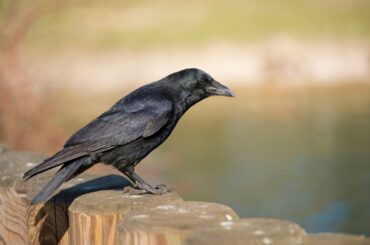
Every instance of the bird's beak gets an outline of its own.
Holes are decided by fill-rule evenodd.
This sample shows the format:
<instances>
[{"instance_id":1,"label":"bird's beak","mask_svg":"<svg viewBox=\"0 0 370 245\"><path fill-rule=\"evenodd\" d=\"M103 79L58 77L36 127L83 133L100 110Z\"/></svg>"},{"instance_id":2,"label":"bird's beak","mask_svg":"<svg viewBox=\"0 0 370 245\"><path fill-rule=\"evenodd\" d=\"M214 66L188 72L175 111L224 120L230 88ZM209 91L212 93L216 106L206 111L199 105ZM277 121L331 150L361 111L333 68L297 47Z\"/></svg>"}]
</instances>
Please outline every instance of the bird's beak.
<instances>
[{"instance_id":1,"label":"bird's beak","mask_svg":"<svg viewBox=\"0 0 370 245\"><path fill-rule=\"evenodd\" d=\"M214 80L213 80L211 84L206 89L207 92L212 95L217 95L231 97L235 97L235 95L230 89L218 82Z\"/></svg>"}]
</instances>

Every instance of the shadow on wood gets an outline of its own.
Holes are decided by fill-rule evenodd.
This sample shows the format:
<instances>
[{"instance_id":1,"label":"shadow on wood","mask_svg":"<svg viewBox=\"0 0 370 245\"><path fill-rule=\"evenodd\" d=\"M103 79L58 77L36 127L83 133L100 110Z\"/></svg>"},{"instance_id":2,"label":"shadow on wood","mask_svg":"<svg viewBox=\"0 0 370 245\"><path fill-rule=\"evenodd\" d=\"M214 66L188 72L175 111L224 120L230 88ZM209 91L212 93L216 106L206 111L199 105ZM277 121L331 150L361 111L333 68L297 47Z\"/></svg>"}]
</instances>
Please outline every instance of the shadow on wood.
<instances>
[{"instance_id":1,"label":"shadow on wood","mask_svg":"<svg viewBox=\"0 0 370 245\"><path fill-rule=\"evenodd\" d=\"M67 231L69 227L68 212L69 207L74 200L80 196L88 193L105 190L123 190L124 186L129 186L130 182L122 176L114 175L110 175L101 177L78 184L66 189L62 190L46 203L42 204L36 204L31 206L28 211L28 222L29 232L29 238L30 244L69 244L69 237Z\"/></svg>"}]
</instances>

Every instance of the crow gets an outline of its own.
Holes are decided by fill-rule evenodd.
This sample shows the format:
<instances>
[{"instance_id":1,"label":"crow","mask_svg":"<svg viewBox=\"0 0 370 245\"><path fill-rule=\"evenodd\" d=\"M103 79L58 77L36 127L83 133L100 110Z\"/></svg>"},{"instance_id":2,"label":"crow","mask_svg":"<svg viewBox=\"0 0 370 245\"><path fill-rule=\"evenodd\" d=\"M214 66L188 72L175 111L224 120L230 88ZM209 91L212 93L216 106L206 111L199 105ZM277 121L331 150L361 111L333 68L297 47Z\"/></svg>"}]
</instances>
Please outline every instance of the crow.
<instances>
[{"instance_id":1,"label":"crow","mask_svg":"<svg viewBox=\"0 0 370 245\"><path fill-rule=\"evenodd\" d=\"M232 91L215 80L208 74L200 69L190 68L173 73L158 81L150 83L135 90L118 101L108 110L79 130L70 137L60 151L25 173L22 179L27 180L38 174L55 167L62 166L41 190L32 199L31 203L41 203L47 201L52 193L64 182L76 176L99 162L112 165L125 175L136 189L151 194L162 194L169 190L163 184L154 188L134 172L134 167L145 157L167 139L184 113L194 104L210 96L217 95L233 97L234 95Z\"/></svg>"}]
</instances>

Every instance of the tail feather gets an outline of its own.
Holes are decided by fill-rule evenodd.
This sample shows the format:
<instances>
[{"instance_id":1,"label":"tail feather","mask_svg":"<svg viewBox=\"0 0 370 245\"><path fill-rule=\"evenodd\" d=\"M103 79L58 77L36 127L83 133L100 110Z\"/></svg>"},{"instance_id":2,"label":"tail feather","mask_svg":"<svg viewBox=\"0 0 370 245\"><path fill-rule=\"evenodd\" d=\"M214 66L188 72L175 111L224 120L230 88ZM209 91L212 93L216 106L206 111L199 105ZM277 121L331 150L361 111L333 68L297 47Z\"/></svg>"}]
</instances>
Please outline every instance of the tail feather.
<instances>
[{"instance_id":1,"label":"tail feather","mask_svg":"<svg viewBox=\"0 0 370 245\"><path fill-rule=\"evenodd\" d=\"M23 178L25 181L29 179L38 174L48 170L52 168L54 168L60 165L65 164L76 159L77 158L82 156L74 154L76 155L71 154L71 152L69 148L65 148L60 151L56 153L56 154L45 160L41 163L25 172Z\"/></svg>"},{"instance_id":2,"label":"tail feather","mask_svg":"<svg viewBox=\"0 0 370 245\"><path fill-rule=\"evenodd\" d=\"M115 145L110 144L111 138L108 137L104 139L99 138L99 139L89 141L76 145L68 146L64 148L43 162L27 171L24 175L22 179L26 180L38 174L63 164L68 164L82 157L90 156L94 153L106 151L111 149L115 147Z\"/></svg>"},{"instance_id":3,"label":"tail feather","mask_svg":"<svg viewBox=\"0 0 370 245\"><path fill-rule=\"evenodd\" d=\"M85 161L84 160L86 159L82 158L63 166L52 178L43 188L43 189L36 194L32 199L30 204L41 203L47 201L51 194L64 182L70 179L75 173L82 165Z\"/></svg>"},{"instance_id":4,"label":"tail feather","mask_svg":"<svg viewBox=\"0 0 370 245\"><path fill-rule=\"evenodd\" d=\"M23 180L26 181L28 180L34 176L41 173L58 166L62 164L66 164L66 161L65 163L55 164L49 164L49 159L46 159L45 161L34 167L25 172L23 176Z\"/></svg>"}]
</instances>

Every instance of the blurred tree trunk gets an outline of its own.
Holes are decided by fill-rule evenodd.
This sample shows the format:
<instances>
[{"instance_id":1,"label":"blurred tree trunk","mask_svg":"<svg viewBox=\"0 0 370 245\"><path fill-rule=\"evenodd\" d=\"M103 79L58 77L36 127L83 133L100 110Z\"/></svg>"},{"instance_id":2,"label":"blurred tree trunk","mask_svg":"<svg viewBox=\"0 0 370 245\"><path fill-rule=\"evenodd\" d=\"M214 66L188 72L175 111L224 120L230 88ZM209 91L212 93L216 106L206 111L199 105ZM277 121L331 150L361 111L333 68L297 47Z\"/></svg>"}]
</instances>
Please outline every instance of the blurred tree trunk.
<instances>
[{"instance_id":1,"label":"blurred tree trunk","mask_svg":"<svg viewBox=\"0 0 370 245\"><path fill-rule=\"evenodd\" d=\"M17 148L37 149L40 150L58 140L59 131L53 130L45 130L52 125L43 117L48 117L49 111L44 97L34 91L32 82L27 77L24 71L20 57L20 45L25 35L33 24L44 15L57 7L56 2L43 0L35 1L9 0L1 0L0 3L0 140L12 147ZM47 131L50 135L44 135Z\"/></svg>"}]
</instances>

